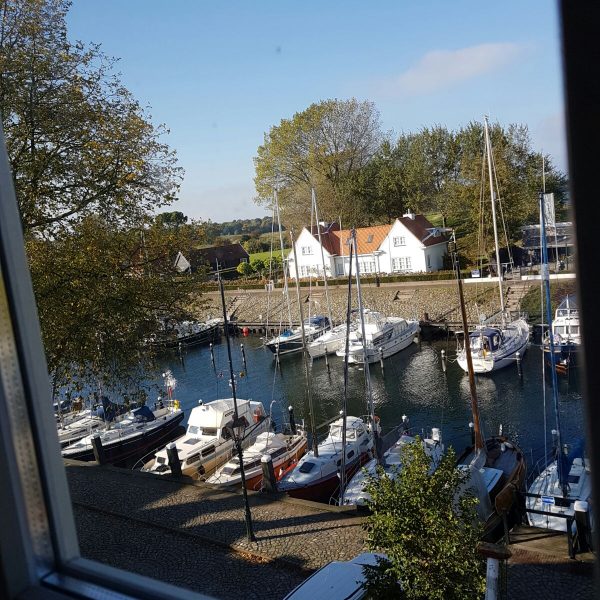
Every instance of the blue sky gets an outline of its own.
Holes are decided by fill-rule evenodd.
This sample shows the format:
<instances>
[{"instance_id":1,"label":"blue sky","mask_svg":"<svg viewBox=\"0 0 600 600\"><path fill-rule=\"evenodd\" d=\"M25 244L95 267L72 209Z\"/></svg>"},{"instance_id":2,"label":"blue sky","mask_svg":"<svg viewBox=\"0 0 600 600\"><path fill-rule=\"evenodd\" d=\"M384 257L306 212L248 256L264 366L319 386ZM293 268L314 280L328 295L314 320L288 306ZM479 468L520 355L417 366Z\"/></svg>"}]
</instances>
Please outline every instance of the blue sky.
<instances>
[{"instance_id":1,"label":"blue sky","mask_svg":"<svg viewBox=\"0 0 600 600\"><path fill-rule=\"evenodd\" d=\"M558 166L566 171L561 65L556 2L538 0L486 3L463 0L441 1L289 1L101 0L74 0L67 21L71 40L101 43L104 53L120 59L117 68L125 85L150 112L153 122L166 124L171 132L165 141L176 150L185 174L179 201L172 206L193 218L221 221L266 215L264 209L254 204L253 158L269 127L322 99L354 97L373 101L380 112L383 130L400 133L439 123L454 129L488 113L492 121L527 124L536 149L550 153Z\"/></svg>"}]
</instances>

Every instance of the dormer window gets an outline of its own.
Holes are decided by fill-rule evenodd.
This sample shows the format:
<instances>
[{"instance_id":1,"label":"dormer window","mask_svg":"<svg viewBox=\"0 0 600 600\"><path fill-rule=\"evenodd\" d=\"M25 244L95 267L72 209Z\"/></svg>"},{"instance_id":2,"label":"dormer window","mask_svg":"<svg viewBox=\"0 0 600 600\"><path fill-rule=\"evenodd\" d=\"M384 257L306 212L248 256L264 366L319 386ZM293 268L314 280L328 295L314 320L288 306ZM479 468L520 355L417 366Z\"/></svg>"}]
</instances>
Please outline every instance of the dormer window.
<instances>
[{"instance_id":1,"label":"dormer window","mask_svg":"<svg viewBox=\"0 0 600 600\"><path fill-rule=\"evenodd\" d=\"M373 241L373 234L371 234L368 236L367 243L372 243Z\"/></svg>"}]
</instances>

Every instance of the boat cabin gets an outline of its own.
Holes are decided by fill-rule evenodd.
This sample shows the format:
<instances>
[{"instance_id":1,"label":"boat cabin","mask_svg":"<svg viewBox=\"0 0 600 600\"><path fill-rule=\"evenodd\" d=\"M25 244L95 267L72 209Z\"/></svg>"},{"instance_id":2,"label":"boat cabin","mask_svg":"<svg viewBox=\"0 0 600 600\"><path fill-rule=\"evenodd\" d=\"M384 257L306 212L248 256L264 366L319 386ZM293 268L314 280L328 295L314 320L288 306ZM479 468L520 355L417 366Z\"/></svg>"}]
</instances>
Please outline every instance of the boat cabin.
<instances>
[{"instance_id":1,"label":"boat cabin","mask_svg":"<svg viewBox=\"0 0 600 600\"><path fill-rule=\"evenodd\" d=\"M503 338L502 332L496 328L486 327L471 333L469 337L470 339L470 345L472 350L477 351L481 350L494 352L499 349Z\"/></svg>"}]
</instances>

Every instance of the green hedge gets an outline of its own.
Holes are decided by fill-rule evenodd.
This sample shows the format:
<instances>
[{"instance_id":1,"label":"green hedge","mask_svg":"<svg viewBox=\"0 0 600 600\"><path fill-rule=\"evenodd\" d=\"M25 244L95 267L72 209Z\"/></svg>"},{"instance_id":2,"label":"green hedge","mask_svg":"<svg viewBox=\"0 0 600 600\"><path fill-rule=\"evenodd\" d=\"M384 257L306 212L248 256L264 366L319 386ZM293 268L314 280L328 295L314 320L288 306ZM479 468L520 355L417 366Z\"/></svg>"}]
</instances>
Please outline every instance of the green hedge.
<instances>
[{"instance_id":1,"label":"green hedge","mask_svg":"<svg viewBox=\"0 0 600 600\"><path fill-rule=\"evenodd\" d=\"M450 283L455 281L454 275L454 271L440 271L431 273L421 273L385 276L380 276L380 283L401 282L436 281L446 281ZM230 281L224 281L224 287L229 288L256 289L265 289L265 282L263 281L237 279ZM328 279L328 284L332 286L347 284L347 278ZM376 283L376 276L361 276L361 283L366 284L372 284ZM218 284L210 282L204 286L210 290L218 290ZM308 287L312 284L307 280L300 280L300 287ZM464 279L470 276L470 270L462 270L461 274ZM275 289L279 289L283 288L283 283L279 283L275 285ZM290 280L290 287L294 286L294 280ZM322 287L322 281L319 281L319 287ZM314 280L311 287L316 287Z\"/></svg>"}]
</instances>

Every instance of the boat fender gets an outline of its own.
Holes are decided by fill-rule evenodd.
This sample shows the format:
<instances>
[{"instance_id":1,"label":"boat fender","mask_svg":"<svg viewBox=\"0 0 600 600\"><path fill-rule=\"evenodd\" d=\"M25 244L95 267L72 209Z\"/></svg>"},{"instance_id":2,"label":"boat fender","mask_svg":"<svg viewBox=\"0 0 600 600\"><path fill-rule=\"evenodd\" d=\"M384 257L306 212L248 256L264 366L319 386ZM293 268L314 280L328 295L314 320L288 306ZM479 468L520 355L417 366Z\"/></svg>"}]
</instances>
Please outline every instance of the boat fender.
<instances>
[{"instance_id":1,"label":"boat fender","mask_svg":"<svg viewBox=\"0 0 600 600\"><path fill-rule=\"evenodd\" d=\"M178 400L174 400L174 401L173 405L175 410L179 410L180 406L180 402Z\"/></svg>"},{"instance_id":2,"label":"boat fender","mask_svg":"<svg viewBox=\"0 0 600 600\"><path fill-rule=\"evenodd\" d=\"M258 408L254 409L253 415L253 419L255 423L259 423L261 420L261 412L260 408L256 407Z\"/></svg>"}]
</instances>

